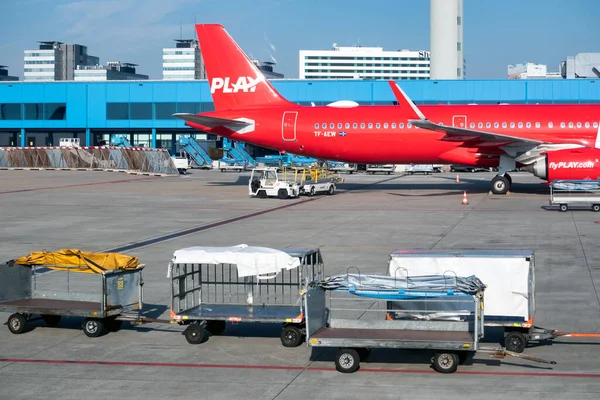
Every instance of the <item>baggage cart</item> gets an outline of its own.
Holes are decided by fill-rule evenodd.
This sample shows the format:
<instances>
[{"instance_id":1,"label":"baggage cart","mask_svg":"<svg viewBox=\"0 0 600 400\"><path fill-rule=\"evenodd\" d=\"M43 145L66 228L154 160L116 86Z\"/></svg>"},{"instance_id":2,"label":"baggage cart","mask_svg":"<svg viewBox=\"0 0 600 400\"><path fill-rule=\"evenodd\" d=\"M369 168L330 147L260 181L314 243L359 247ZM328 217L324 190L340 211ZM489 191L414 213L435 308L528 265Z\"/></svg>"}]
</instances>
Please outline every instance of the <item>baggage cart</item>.
<instances>
[{"instance_id":1,"label":"baggage cart","mask_svg":"<svg viewBox=\"0 0 600 400\"><path fill-rule=\"evenodd\" d=\"M367 174L373 174L373 175L379 172L389 175L395 172L396 168L396 164L383 164L379 165L371 164L367 164L365 170Z\"/></svg>"},{"instance_id":2,"label":"baggage cart","mask_svg":"<svg viewBox=\"0 0 600 400\"><path fill-rule=\"evenodd\" d=\"M114 253L89 253L71 249L54 252L41 252L0 264L0 311L12 313L8 319L8 329L15 334L20 334L26 331L27 323L36 319L34 315L39 315L49 327L58 325L62 316L84 317L82 328L87 337L98 337L106 332L119 330L123 320L137 320L141 311L143 302L143 287L142 271L145 265L137 263L137 258ZM112 257L114 263L104 262L98 260L107 260Z\"/></svg>"},{"instance_id":3,"label":"baggage cart","mask_svg":"<svg viewBox=\"0 0 600 400\"><path fill-rule=\"evenodd\" d=\"M583 206L590 207L593 212L600 212L600 181L588 180L555 180L550 183L550 194L549 205L554 206L558 205L560 212L566 212L571 206Z\"/></svg>"},{"instance_id":4,"label":"baggage cart","mask_svg":"<svg viewBox=\"0 0 600 400\"><path fill-rule=\"evenodd\" d=\"M213 334L219 334L223 332L228 321L233 323L246 322L282 323L281 341L284 347L295 347L301 344L305 335L305 316L302 296L309 282L321 279L324 275L324 267L320 249L274 249L240 245L228 247L193 247L176 251L170 263L168 276L171 281L171 317L173 321L182 325L188 325L184 333L187 341L191 344L198 344L204 341L207 331Z\"/></svg>"},{"instance_id":5,"label":"baggage cart","mask_svg":"<svg viewBox=\"0 0 600 400\"><path fill-rule=\"evenodd\" d=\"M335 357L336 370L349 374L358 370L360 361L368 358L371 348L434 350L432 363L435 370L441 373L451 373L456 371L459 365L478 350L478 344L483 335L483 301L484 284L475 277L463 278L454 275L448 276L393 277L362 274L352 274L338 275L313 284L305 296L307 344L313 347L336 347L340 349ZM410 313L409 317L401 319L390 318L389 303L393 301L407 304L405 311Z\"/></svg>"},{"instance_id":6,"label":"baggage cart","mask_svg":"<svg viewBox=\"0 0 600 400\"><path fill-rule=\"evenodd\" d=\"M434 171L434 166L429 164L425 165L415 164L410 164L406 166L406 172L410 175L412 175L416 173L422 173L426 175L432 174Z\"/></svg>"},{"instance_id":7,"label":"baggage cart","mask_svg":"<svg viewBox=\"0 0 600 400\"><path fill-rule=\"evenodd\" d=\"M451 271L461 276L476 276L486 284L485 327L498 327L504 330L504 346L509 352L522 353L529 343L555 339L562 336L573 336L595 338L600 337L599 333L582 333L564 332L535 325L536 304L535 299L535 253L530 250L433 250L406 249L393 251L389 256L388 276L443 275ZM391 305L392 310L389 316L393 318L402 311L399 303Z\"/></svg>"}]
</instances>

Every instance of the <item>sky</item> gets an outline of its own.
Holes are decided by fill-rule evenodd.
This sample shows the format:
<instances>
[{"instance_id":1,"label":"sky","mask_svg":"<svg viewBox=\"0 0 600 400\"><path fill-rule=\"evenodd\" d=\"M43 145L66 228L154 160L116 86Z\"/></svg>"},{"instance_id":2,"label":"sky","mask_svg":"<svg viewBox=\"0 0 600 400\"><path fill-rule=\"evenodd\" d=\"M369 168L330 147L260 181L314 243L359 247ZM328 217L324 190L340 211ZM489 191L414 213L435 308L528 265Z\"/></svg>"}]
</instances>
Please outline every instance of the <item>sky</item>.
<instances>
[{"instance_id":1,"label":"sky","mask_svg":"<svg viewBox=\"0 0 600 400\"><path fill-rule=\"evenodd\" d=\"M194 23L221 23L251 58L276 62L275 71L283 73L286 78L298 78L298 50L326 50L336 43L340 46L380 46L387 50L409 49L414 50L429 50L429 0L122 0L0 0L0 64L9 66L9 74L23 79L23 50L38 48L38 41L57 41L88 46L88 54L100 57L100 62L117 61L139 64L138 73L149 75L150 79L162 79L162 47L174 47L173 39L195 39ZM506 79L508 65L527 62L547 64L549 71L558 71L560 62L581 52L600 52L600 0L464 0L463 46L467 69L467 79Z\"/></svg>"}]
</instances>

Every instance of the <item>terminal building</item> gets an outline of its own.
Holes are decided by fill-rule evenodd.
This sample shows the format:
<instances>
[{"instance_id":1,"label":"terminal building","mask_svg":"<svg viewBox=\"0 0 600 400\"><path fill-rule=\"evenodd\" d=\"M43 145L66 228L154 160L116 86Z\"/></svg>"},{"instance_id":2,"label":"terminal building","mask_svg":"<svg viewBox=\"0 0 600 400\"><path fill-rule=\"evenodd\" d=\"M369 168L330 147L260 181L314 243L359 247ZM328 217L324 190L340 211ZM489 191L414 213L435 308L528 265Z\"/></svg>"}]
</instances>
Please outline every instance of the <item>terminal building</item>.
<instances>
[{"instance_id":1,"label":"terminal building","mask_svg":"<svg viewBox=\"0 0 600 400\"><path fill-rule=\"evenodd\" d=\"M334 44L330 50L299 50L299 79L355 79L390 80L425 80L430 78L430 55L428 51L422 50L414 51L408 50L384 51L382 47L340 47Z\"/></svg>"},{"instance_id":2,"label":"terminal building","mask_svg":"<svg viewBox=\"0 0 600 400\"><path fill-rule=\"evenodd\" d=\"M112 135L125 134L134 145L175 150L180 134L195 134L198 139L217 140L184 125L184 121L171 117L175 113L195 113L214 110L209 86L206 80L179 82L142 80L138 81L81 82L0 82L0 147L13 146L57 146L60 138L79 138L82 145L100 145L109 143ZM468 104L527 103L531 104L568 103L600 103L600 79L505 80L405 80L400 82L401 88L418 104ZM386 81L372 80L301 80L277 79L271 81L274 87L290 101L303 105L325 105L338 100L352 100L364 105L395 105L395 98Z\"/></svg>"},{"instance_id":3,"label":"terminal building","mask_svg":"<svg viewBox=\"0 0 600 400\"><path fill-rule=\"evenodd\" d=\"M192 39L175 39L176 44L174 48L163 48L162 52L163 80L197 80L206 78L206 73L200 49L198 40Z\"/></svg>"}]
</instances>

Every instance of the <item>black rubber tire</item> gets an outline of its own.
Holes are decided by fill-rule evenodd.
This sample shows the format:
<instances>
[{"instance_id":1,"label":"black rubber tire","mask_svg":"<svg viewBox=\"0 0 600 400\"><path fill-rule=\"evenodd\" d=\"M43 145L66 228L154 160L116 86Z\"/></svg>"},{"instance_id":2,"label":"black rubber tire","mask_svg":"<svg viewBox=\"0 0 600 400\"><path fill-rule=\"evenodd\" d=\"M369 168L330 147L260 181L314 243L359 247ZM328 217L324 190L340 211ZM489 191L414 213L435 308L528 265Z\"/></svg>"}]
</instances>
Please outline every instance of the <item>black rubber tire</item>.
<instances>
[{"instance_id":1,"label":"black rubber tire","mask_svg":"<svg viewBox=\"0 0 600 400\"><path fill-rule=\"evenodd\" d=\"M98 337L102 335L105 331L105 325L103 320L97 319L89 318L84 321L82 328L86 336L91 337Z\"/></svg>"},{"instance_id":2,"label":"black rubber tire","mask_svg":"<svg viewBox=\"0 0 600 400\"><path fill-rule=\"evenodd\" d=\"M310 191L310 196L314 196L315 194L315 187L313 186L311 186Z\"/></svg>"},{"instance_id":3,"label":"black rubber tire","mask_svg":"<svg viewBox=\"0 0 600 400\"><path fill-rule=\"evenodd\" d=\"M459 365L461 365L465 363L469 357L469 352L467 351L459 351L457 354L459 362Z\"/></svg>"},{"instance_id":4,"label":"black rubber tire","mask_svg":"<svg viewBox=\"0 0 600 400\"><path fill-rule=\"evenodd\" d=\"M335 193L335 187L333 184L329 187L328 194L329 195L334 195Z\"/></svg>"},{"instance_id":5,"label":"black rubber tire","mask_svg":"<svg viewBox=\"0 0 600 400\"><path fill-rule=\"evenodd\" d=\"M278 192L278 198L283 200L288 198L288 193L286 189L279 189Z\"/></svg>"},{"instance_id":6,"label":"black rubber tire","mask_svg":"<svg viewBox=\"0 0 600 400\"><path fill-rule=\"evenodd\" d=\"M58 325L61 319L61 315L42 315L42 319L43 319L45 324L50 327L53 327Z\"/></svg>"},{"instance_id":7,"label":"black rubber tire","mask_svg":"<svg viewBox=\"0 0 600 400\"><path fill-rule=\"evenodd\" d=\"M262 199L266 198L268 197L266 191L262 190L260 190L257 194L258 197Z\"/></svg>"},{"instance_id":8,"label":"black rubber tire","mask_svg":"<svg viewBox=\"0 0 600 400\"><path fill-rule=\"evenodd\" d=\"M600 204L593 204L592 207L592 211L596 212L600 212Z\"/></svg>"},{"instance_id":9,"label":"black rubber tire","mask_svg":"<svg viewBox=\"0 0 600 400\"><path fill-rule=\"evenodd\" d=\"M294 347L298 347L302 343L303 337L302 331L297 326L291 325L283 327L280 337L281 342L283 346L291 348Z\"/></svg>"},{"instance_id":10,"label":"black rubber tire","mask_svg":"<svg viewBox=\"0 0 600 400\"><path fill-rule=\"evenodd\" d=\"M508 181L509 183L509 187L512 186L512 177L507 173L505 173L504 176Z\"/></svg>"},{"instance_id":11,"label":"black rubber tire","mask_svg":"<svg viewBox=\"0 0 600 400\"><path fill-rule=\"evenodd\" d=\"M459 363L459 356L454 352L441 351L434 354L432 362L434 369L438 372L448 374L453 373L457 370Z\"/></svg>"},{"instance_id":12,"label":"black rubber tire","mask_svg":"<svg viewBox=\"0 0 600 400\"><path fill-rule=\"evenodd\" d=\"M359 356L361 362L362 361L366 361L369 357L371 354L372 349L370 348L358 348L354 350L356 350Z\"/></svg>"},{"instance_id":13,"label":"black rubber tire","mask_svg":"<svg viewBox=\"0 0 600 400\"><path fill-rule=\"evenodd\" d=\"M527 345L528 341L528 337L525 333L513 331L508 333L505 337L504 341L506 350L516 353L522 353L525 349Z\"/></svg>"},{"instance_id":14,"label":"black rubber tire","mask_svg":"<svg viewBox=\"0 0 600 400\"><path fill-rule=\"evenodd\" d=\"M20 334L24 332L26 328L26 324L27 322L26 318L22 314L16 313L11 315L8 319L7 324L9 329L11 333L16 334Z\"/></svg>"},{"instance_id":15,"label":"black rubber tire","mask_svg":"<svg viewBox=\"0 0 600 400\"><path fill-rule=\"evenodd\" d=\"M491 183L491 190L493 194L498 195L505 194L509 191L510 187L509 180L504 177L496 175L492 180Z\"/></svg>"},{"instance_id":16,"label":"black rubber tire","mask_svg":"<svg viewBox=\"0 0 600 400\"><path fill-rule=\"evenodd\" d=\"M184 331L184 335L186 339L189 344L199 344L203 342L206 336L206 332L204 328L199 325L194 323L189 325Z\"/></svg>"},{"instance_id":17,"label":"black rubber tire","mask_svg":"<svg viewBox=\"0 0 600 400\"><path fill-rule=\"evenodd\" d=\"M219 335L223 333L225 331L226 327L226 321L218 320L211 320L206 322L206 330L207 330L213 335Z\"/></svg>"},{"instance_id":18,"label":"black rubber tire","mask_svg":"<svg viewBox=\"0 0 600 400\"><path fill-rule=\"evenodd\" d=\"M358 353L355 349L350 349L346 348L344 349L340 349L337 354L335 360L336 369L340 372L345 373L351 373L355 372L359 369L360 365L360 357Z\"/></svg>"},{"instance_id":19,"label":"black rubber tire","mask_svg":"<svg viewBox=\"0 0 600 400\"><path fill-rule=\"evenodd\" d=\"M567 212L568 210L568 205L566 204L560 204L559 209L562 212Z\"/></svg>"}]
</instances>

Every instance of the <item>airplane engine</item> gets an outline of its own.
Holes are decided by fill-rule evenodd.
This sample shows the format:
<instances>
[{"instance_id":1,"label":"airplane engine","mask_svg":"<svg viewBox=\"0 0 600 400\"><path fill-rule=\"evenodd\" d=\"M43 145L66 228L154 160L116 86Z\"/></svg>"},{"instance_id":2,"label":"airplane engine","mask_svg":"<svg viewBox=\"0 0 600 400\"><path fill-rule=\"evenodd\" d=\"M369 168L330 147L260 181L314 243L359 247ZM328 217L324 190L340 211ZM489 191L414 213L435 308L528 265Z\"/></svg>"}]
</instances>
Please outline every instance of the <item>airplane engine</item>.
<instances>
[{"instance_id":1,"label":"airplane engine","mask_svg":"<svg viewBox=\"0 0 600 400\"><path fill-rule=\"evenodd\" d=\"M596 180L600 179L600 149L596 148L576 148L553 151L545 153L542 157L533 163L523 167L522 170L530 172L535 176L550 182L557 180Z\"/></svg>"}]
</instances>

